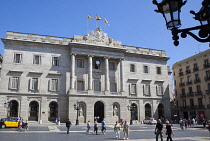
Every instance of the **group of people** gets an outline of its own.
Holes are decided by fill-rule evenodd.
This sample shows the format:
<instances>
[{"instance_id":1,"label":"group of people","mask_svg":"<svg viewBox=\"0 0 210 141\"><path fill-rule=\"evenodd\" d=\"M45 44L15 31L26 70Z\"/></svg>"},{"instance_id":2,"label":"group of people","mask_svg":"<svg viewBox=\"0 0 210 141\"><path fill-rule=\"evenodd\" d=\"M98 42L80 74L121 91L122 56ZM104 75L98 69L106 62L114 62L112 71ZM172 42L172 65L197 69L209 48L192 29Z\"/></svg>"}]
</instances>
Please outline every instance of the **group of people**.
<instances>
[{"instance_id":1,"label":"group of people","mask_svg":"<svg viewBox=\"0 0 210 141\"><path fill-rule=\"evenodd\" d=\"M27 131L25 130L29 131L28 122L28 121L27 119L24 123L23 118L19 117L21 118L18 118L17 122L18 120L18 131L24 131L22 130Z\"/></svg>"},{"instance_id":2,"label":"group of people","mask_svg":"<svg viewBox=\"0 0 210 141\"><path fill-rule=\"evenodd\" d=\"M161 141L163 141L163 127L164 129L161 119L158 119L157 122L156 127L154 132L156 135L156 141L158 141L159 135L161 139ZM167 119L166 121L166 129L167 141L170 141L168 140L172 141L172 139L171 135L173 134L174 135L171 125Z\"/></svg>"}]
</instances>

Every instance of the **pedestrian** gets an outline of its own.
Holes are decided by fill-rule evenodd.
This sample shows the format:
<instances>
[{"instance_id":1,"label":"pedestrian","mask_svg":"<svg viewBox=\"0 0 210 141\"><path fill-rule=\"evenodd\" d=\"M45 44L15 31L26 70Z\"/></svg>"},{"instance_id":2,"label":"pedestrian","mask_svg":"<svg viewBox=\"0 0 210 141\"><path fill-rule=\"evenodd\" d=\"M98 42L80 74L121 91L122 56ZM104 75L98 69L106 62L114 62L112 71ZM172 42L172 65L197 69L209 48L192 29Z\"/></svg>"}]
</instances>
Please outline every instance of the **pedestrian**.
<instances>
[{"instance_id":1,"label":"pedestrian","mask_svg":"<svg viewBox=\"0 0 210 141\"><path fill-rule=\"evenodd\" d=\"M123 124L123 126L124 138L123 137L124 141L126 138L128 141L129 137L129 125L126 120L125 120Z\"/></svg>"},{"instance_id":2,"label":"pedestrian","mask_svg":"<svg viewBox=\"0 0 210 141\"><path fill-rule=\"evenodd\" d=\"M97 136L98 134L98 123L96 118L94 124L94 129L93 134L95 131Z\"/></svg>"},{"instance_id":3,"label":"pedestrian","mask_svg":"<svg viewBox=\"0 0 210 141\"><path fill-rule=\"evenodd\" d=\"M199 124L197 123L197 119L195 117L195 125Z\"/></svg>"},{"instance_id":4,"label":"pedestrian","mask_svg":"<svg viewBox=\"0 0 210 141\"><path fill-rule=\"evenodd\" d=\"M180 128L184 130L183 125L184 127L184 124L182 119L181 117L179 121L180 127Z\"/></svg>"},{"instance_id":5,"label":"pedestrian","mask_svg":"<svg viewBox=\"0 0 210 141\"><path fill-rule=\"evenodd\" d=\"M170 126L169 121L166 121L166 129L167 141L169 141L170 138L170 141L172 141L171 133L172 135L173 133L173 131L171 125Z\"/></svg>"},{"instance_id":6,"label":"pedestrian","mask_svg":"<svg viewBox=\"0 0 210 141\"><path fill-rule=\"evenodd\" d=\"M156 137L156 141L158 141L158 138L160 134L161 141L163 141L163 131L162 133L163 129L163 125L161 121L161 119L158 119L155 130Z\"/></svg>"},{"instance_id":7,"label":"pedestrian","mask_svg":"<svg viewBox=\"0 0 210 141\"><path fill-rule=\"evenodd\" d=\"M106 123L104 119L103 120L101 123L102 127L101 131L103 132L101 133L105 135L106 129Z\"/></svg>"},{"instance_id":8,"label":"pedestrian","mask_svg":"<svg viewBox=\"0 0 210 141\"><path fill-rule=\"evenodd\" d=\"M67 130L67 134L69 134L69 131L71 124L72 126L71 121L68 120L70 119L67 119L66 124Z\"/></svg>"},{"instance_id":9,"label":"pedestrian","mask_svg":"<svg viewBox=\"0 0 210 141\"><path fill-rule=\"evenodd\" d=\"M210 138L210 120L208 120L208 124L209 136Z\"/></svg>"},{"instance_id":10,"label":"pedestrian","mask_svg":"<svg viewBox=\"0 0 210 141\"><path fill-rule=\"evenodd\" d=\"M18 123L18 128L19 126L18 130L22 131L23 129L22 128L23 124L23 120L20 116L20 119Z\"/></svg>"},{"instance_id":11,"label":"pedestrian","mask_svg":"<svg viewBox=\"0 0 210 141\"><path fill-rule=\"evenodd\" d=\"M184 119L184 124L186 130L188 126L188 123L187 119Z\"/></svg>"},{"instance_id":12,"label":"pedestrian","mask_svg":"<svg viewBox=\"0 0 210 141\"><path fill-rule=\"evenodd\" d=\"M193 117L192 122L194 126L195 124L195 119Z\"/></svg>"},{"instance_id":13,"label":"pedestrian","mask_svg":"<svg viewBox=\"0 0 210 141\"><path fill-rule=\"evenodd\" d=\"M88 121L87 124L87 129L86 134L90 134L90 130L91 126L90 125L90 121Z\"/></svg>"},{"instance_id":14,"label":"pedestrian","mask_svg":"<svg viewBox=\"0 0 210 141\"><path fill-rule=\"evenodd\" d=\"M25 132L26 130L29 131L28 120L26 120L25 125Z\"/></svg>"},{"instance_id":15,"label":"pedestrian","mask_svg":"<svg viewBox=\"0 0 210 141\"><path fill-rule=\"evenodd\" d=\"M188 127L191 127L191 120L192 119L188 118Z\"/></svg>"},{"instance_id":16,"label":"pedestrian","mask_svg":"<svg viewBox=\"0 0 210 141\"><path fill-rule=\"evenodd\" d=\"M206 123L207 123L204 117L203 119L203 127L205 128L206 127Z\"/></svg>"},{"instance_id":17,"label":"pedestrian","mask_svg":"<svg viewBox=\"0 0 210 141\"><path fill-rule=\"evenodd\" d=\"M120 139L120 125L117 120L116 123L114 126L114 130L116 139Z\"/></svg>"}]
</instances>

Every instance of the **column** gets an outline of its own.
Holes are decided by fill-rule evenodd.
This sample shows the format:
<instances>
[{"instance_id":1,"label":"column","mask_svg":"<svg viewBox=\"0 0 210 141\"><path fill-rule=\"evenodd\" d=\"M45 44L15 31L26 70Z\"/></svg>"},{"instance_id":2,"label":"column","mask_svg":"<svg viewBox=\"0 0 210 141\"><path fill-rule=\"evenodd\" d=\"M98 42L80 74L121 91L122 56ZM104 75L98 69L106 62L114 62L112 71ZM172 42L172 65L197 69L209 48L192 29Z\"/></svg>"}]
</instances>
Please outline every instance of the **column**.
<instances>
[{"instance_id":1,"label":"column","mask_svg":"<svg viewBox=\"0 0 210 141\"><path fill-rule=\"evenodd\" d=\"M71 54L71 84L70 89L75 89L75 54Z\"/></svg>"},{"instance_id":2,"label":"column","mask_svg":"<svg viewBox=\"0 0 210 141\"><path fill-rule=\"evenodd\" d=\"M92 56L88 56L88 67L89 65L88 74L88 90L92 90Z\"/></svg>"},{"instance_id":3,"label":"column","mask_svg":"<svg viewBox=\"0 0 210 141\"><path fill-rule=\"evenodd\" d=\"M105 91L109 91L110 89L109 76L109 62L108 58L105 58Z\"/></svg>"},{"instance_id":4,"label":"column","mask_svg":"<svg viewBox=\"0 0 210 141\"><path fill-rule=\"evenodd\" d=\"M124 84L124 65L123 67L124 63L124 60L122 59L120 59L120 74L121 88L121 92L124 92L125 91Z\"/></svg>"}]
</instances>

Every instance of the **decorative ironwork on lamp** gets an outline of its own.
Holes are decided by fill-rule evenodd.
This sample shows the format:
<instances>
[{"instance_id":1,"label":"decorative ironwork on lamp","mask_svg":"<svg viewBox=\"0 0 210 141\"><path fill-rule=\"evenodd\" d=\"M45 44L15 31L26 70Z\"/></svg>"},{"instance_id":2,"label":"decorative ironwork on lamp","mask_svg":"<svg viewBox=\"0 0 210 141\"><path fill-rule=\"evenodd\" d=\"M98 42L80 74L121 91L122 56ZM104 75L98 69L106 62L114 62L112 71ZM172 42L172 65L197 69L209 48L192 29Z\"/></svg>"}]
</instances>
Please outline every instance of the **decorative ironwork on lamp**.
<instances>
[{"instance_id":1,"label":"decorative ironwork on lamp","mask_svg":"<svg viewBox=\"0 0 210 141\"><path fill-rule=\"evenodd\" d=\"M199 42L210 42L210 0L203 0L202 5L202 6L199 12L196 13L192 10L189 12L195 16L194 19L199 21L201 25L193 27L183 29L179 29L177 28L181 27L181 22L180 17L181 7L186 4L187 0L183 1L184 0L162 0L162 2L158 3L157 0L153 0L153 4L157 5L158 10L154 10L157 12L162 14L166 22L167 29L171 30L173 36L172 38L174 41L174 45L177 46L179 45L179 38L178 34L181 33L181 37L184 38L186 38L188 34L189 35ZM198 32L198 36L191 32L195 30L199 30Z\"/></svg>"}]
</instances>

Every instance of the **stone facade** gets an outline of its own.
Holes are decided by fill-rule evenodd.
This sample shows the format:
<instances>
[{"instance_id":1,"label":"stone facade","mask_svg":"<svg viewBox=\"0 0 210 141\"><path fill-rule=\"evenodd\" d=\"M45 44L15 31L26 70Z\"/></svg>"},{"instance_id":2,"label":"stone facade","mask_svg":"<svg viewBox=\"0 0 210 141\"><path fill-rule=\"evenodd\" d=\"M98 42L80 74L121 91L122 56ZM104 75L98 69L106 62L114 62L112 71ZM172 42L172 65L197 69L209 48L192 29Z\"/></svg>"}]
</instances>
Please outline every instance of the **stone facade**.
<instances>
[{"instance_id":1,"label":"stone facade","mask_svg":"<svg viewBox=\"0 0 210 141\"><path fill-rule=\"evenodd\" d=\"M0 118L7 116L17 116L36 121L44 122L54 121L56 117L60 117L62 123L68 118L74 123L78 117L79 123L86 123L89 119L92 123L95 117L100 117L99 122L104 118L108 122L114 122L120 119L132 120L137 122L141 121L148 116L156 118L164 117L170 120L170 105L171 85L169 68L167 66L167 60L169 59L164 51L131 46L122 45L120 41L116 41L112 39L98 27L95 31L91 31L87 36L80 36L76 35L72 38L68 38L31 34L12 32L7 32L6 38L1 40L5 44L4 55L4 60L2 66L2 80L0 86ZM74 103L79 104L78 110L75 110ZM8 108L3 107L5 102L8 102ZM130 111L127 109L130 104Z\"/></svg>"},{"instance_id":2,"label":"stone facade","mask_svg":"<svg viewBox=\"0 0 210 141\"><path fill-rule=\"evenodd\" d=\"M178 117L187 118L197 118L198 122L200 122L205 118L209 119L210 115L210 62L209 64L210 56L210 49L209 49L205 51L197 54L178 62L173 65L174 78L175 90L175 96L176 112L178 116Z\"/></svg>"}]
</instances>

